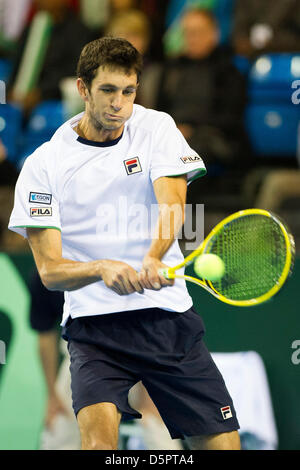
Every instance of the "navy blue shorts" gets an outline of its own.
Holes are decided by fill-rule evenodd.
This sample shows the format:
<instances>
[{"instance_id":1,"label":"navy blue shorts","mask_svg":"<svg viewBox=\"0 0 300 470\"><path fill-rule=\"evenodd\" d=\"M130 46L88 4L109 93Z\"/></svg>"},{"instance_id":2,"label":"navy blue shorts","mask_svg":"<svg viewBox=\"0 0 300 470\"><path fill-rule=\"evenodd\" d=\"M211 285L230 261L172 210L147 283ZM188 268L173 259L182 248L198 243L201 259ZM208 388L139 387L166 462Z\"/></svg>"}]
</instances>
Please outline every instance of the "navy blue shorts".
<instances>
[{"instance_id":1,"label":"navy blue shorts","mask_svg":"<svg viewBox=\"0 0 300 470\"><path fill-rule=\"evenodd\" d=\"M63 331L63 337L68 340L68 345L71 361L71 382L73 406L76 416L81 408L101 402L113 402L122 413L122 419L142 418L140 414L128 404L128 390L138 382L142 382L156 406L172 438L183 438L187 436L205 435L231 431L239 428L233 404L222 377L203 341L204 326L201 318L193 308L183 313L171 312L156 308L77 318L69 321Z\"/></svg>"}]
</instances>

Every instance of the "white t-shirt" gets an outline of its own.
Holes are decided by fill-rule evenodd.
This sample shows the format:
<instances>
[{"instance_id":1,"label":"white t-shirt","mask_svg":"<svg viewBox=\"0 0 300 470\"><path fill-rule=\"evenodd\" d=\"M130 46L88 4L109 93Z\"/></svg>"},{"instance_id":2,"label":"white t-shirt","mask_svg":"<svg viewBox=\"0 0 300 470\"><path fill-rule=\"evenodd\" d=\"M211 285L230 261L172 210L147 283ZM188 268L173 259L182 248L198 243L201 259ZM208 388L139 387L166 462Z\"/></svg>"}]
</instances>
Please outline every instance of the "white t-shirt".
<instances>
[{"instance_id":1,"label":"white t-shirt","mask_svg":"<svg viewBox=\"0 0 300 470\"><path fill-rule=\"evenodd\" d=\"M75 261L86 262L99 259L109 259L123 261L139 271L144 257L150 245L157 216L157 205L152 182L161 177L188 174L188 181L206 173L203 161L189 146L168 114L134 105L133 113L126 123L121 138L108 142L95 142L82 139L73 129L81 118L82 113L69 120L58 129L50 141L39 147L25 162L16 185L14 206L9 223L10 229L26 237L26 227L44 227L60 229L62 237L63 257ZM66 293L62 326L66 323L68 316L74 317L104 314L123 311L155 307L181 312L191 307L192 303L184 281L176 280L174 286L166 287L158 291L145 290L143 294L135 293L121 297L100 281ZM183 258L177 239L165 255L162 261L169 266L177 265Z\"/></svg>"}]
</instances>

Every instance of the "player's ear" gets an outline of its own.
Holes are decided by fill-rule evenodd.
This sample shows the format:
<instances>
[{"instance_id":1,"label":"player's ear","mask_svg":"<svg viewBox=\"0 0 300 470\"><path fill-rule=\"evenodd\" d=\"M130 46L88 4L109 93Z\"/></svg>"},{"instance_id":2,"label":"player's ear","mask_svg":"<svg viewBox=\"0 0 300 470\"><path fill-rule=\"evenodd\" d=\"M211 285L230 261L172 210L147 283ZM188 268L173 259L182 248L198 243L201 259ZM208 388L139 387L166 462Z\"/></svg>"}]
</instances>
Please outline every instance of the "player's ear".
<instances>
[{"instance_id":1,"label":"player's ear","mask_svg":"<svg viewBox=\"0 0 300 470\"><path fill-rule=\"evenodd\" d=\"M77 81L77 88L79 93L81 97L84 101L88 101L88 90L84 82L81 78L78 78Z\"/></svg>"}]
</instances>

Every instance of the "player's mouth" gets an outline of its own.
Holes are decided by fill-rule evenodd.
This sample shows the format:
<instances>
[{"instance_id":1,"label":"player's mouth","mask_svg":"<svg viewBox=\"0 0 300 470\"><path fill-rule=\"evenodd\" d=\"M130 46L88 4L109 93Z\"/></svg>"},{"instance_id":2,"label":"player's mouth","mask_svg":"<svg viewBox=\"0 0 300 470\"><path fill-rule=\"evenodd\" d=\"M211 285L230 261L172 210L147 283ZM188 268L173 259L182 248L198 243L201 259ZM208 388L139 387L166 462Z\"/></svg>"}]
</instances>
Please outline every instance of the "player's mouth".
<instances>
[{"instance_id":1,"label":"player's mouth","mask_svg":"<svg viewBox=\"0 0 300 470\"><path fill-rule=\"evenodd\" d=\"M112 121L122 121L123 119L122 117L117 115L106 113L105 114L105 118Z\"/></svg>"}]
</instances>

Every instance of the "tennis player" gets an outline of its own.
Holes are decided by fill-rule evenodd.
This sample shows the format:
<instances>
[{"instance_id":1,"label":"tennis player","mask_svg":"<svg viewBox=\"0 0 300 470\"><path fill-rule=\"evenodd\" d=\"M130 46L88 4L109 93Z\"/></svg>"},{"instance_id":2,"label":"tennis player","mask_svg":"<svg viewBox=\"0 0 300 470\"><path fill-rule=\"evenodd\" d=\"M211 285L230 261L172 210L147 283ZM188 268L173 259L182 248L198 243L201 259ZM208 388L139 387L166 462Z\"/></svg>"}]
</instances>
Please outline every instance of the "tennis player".
<instances>
[{"instance_id":1,"label":"tennis player","mask_svg":"<svg viewBox=\"0 0 300 470\"><path fill-rule=\"evenodd\" d=\"M131 44L123 39L102 38L89 43L83 48L78 64L78 90L85 103L85 111L63 124L50 140L37 149L25 162L16 185L15 203L9 224L10 229L28 238L42 282L48 289L64 291L63 337L67 339L71 361L72 399L80 430L83 449L117 449L119 419L141 418L140 414L128 405L128 391L137 381L142 381L159 411L172 438L186 439L190 449L239 449L238 423L233 404L221 376L203 342L204 329L202 319L195 311L184 281L166 280L158 274L159 268L178 264L183 259L176 236L182 224L188 181L206 173L203 161L188 145L169 115L134 104L142 63L141 56ZM172 224L168 222L170 207L181 208L173 211Z\"/></svg>"}]
</instances>

